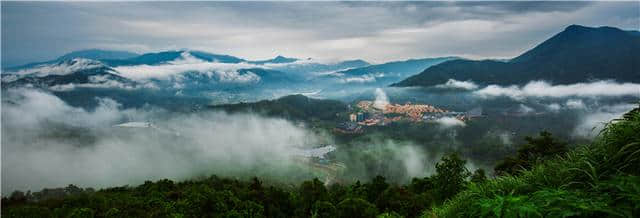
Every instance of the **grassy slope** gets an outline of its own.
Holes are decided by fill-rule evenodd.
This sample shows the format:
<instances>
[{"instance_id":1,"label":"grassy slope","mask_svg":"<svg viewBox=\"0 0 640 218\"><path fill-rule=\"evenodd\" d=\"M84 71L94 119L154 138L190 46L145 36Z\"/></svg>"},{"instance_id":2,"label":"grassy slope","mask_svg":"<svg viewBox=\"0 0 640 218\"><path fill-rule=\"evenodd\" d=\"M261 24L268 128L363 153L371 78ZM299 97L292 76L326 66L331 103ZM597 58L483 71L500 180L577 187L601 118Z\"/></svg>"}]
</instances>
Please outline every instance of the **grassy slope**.
<instances>
[{"instance_id":1,"label":"grassy slope","mask_svg":"<svg viewBox=\"0 0 640 218\"><path fill-rule=\"evenodd\" d=\"M470 183L467 190L460 193L454 198L443 205L430 211L425 211L422 217L636 217L640 216L640 109L627 113L624 118L611 121L592 144L579 147L566 155L553 160L540 163L532 169L525 171L520 176L503 176L479 184Z\"/></svg>"}]
</instances>

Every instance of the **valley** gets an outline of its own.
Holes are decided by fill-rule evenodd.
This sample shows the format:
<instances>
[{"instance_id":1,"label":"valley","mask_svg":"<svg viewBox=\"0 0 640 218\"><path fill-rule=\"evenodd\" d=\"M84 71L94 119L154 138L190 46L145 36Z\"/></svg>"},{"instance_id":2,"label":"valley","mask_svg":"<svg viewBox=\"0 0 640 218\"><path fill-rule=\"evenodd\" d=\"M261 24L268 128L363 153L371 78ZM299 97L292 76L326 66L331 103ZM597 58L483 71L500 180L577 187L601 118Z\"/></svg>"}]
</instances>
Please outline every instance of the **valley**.
<instances>
[{"instance_id":1,"label":"valley","mask_svg":"<svg viewBox=\"0 0 640 218\"><path fill-rule=\"evenodd\" d=\"M640 34L638 30L638 4L625 2L175 2L2 2L1 131L1 217L316 217L638 217L640 201L640 149Z\"/></svg>"}]
</instances>

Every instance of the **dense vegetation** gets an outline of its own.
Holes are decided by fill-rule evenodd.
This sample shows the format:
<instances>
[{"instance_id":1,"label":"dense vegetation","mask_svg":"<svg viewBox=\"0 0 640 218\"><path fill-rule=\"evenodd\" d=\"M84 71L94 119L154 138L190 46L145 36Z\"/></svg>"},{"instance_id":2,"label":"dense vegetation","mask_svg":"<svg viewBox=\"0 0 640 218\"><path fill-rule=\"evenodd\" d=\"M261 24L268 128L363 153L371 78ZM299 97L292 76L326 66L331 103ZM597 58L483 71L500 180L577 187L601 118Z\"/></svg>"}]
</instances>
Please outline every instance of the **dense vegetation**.
<instances>
[{"instance_id":1,"label":"dense vegetation","mask_svg":"<svg viewBox=\"0 0 640 218\"><path fill-rule=\"evenodd\" d=\"M2 217L374 217L378 215L390 217L416 217L433 205L437 205L454 195L465 187L466 179L470 174L464 166L465 162L454 154L444 157L437 167L437 174L431 177L415 179L406 185L394 185L387 182L384 177L377 177L368 183L357 182L350 185L333 184L327 187L317 179L306 181L296 187L266 185L257 178L247 181L242 181L216 177L193 181L174 182L166 179L155 182L147 182L136 187L119 187L100 190L82 189L72 185L59 189L46 189L40 192L31 193L15 192L9 197L2 199Z\"/></svg>"},{"instance_id":2,"label":"dense vegetation","mask_svg":"<svg viewBox=\"0 0 640 218\"><path fill-rule=\"evenodd\" d=\"M421 73L394 84L393 86L431 86L444 83L451 79L462 81L471 80L475 82L481 81L487 84L498 84L502 85L523 84L533 80L543 80L552 82L556 84L569 84L583 82L587 82L598 79L611 79L628 82L640 82L640 66L636 60L639 55L640 47L640 36L634 31L625 31L611 27L594 28L572 25L534 48L506 62L502 61L486 60L479 61L469 60L452 60L428 68Z\"/></svg>"},{"instance_id":3,"label":"dense vegetation","mask_svg":"<svg viewBox=\"0 0 640 218\"><path fill-rule=\"evenodd\" d=\"M2 217L377 217L615 217L637 217L640 212L640 157L640 107L609 123L593 143L568 150L565 143L552 138L549 133L543 132L537 137L529 137L513 157L508 158L495 169L503 175L487 180L484 170L479 170L472 173L465 168L466 161L455 154L445 155L436 166L436 173L426 178L415 178L407 184L391 184L383 177L379 176L366 183L356 182L350 185L334 184L326 187L318 178L295 186L276 184L267 184L257 178L247 181L236 180L214 176L205 179L177 182L166 180L145 183L136 187L118 187L99 190L82 189L72 185L61 189L48 189L33 193L14 192L11 196L2 199Z\"/></svg>"},{"instance_id":4,"label":"dense vegetation","mask_svg":"<svg viewBox=\"0 0 640 218\"><path fill-rule=\"evenodd\" d=\"M593 143L579 147L556 158L544 161L544 152L528 152L532 149L524 149L520 151L518 157L528 153L539 157L533 167L524 167L514 175L506 175L480 183L470 183L465 190L443 205L427 213L439 217L477 217L482 216L499 217L640 217L640 156L640 111L639 107L619 118L610 122ZM533 158L522 162L533 163Z\"/></svg>"}]
</instances>

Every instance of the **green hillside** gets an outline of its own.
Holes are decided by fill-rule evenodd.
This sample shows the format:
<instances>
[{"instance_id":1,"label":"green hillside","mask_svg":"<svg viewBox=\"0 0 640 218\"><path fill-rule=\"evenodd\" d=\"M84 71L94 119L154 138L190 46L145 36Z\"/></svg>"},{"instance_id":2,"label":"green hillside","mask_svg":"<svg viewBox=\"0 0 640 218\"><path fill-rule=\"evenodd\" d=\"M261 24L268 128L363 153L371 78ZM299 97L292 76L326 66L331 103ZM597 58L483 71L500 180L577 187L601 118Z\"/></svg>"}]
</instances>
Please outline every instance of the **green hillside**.
<instances>
[{"instance_id":1,"label":"green hillside","mask_svg":"<svg viewBox=\"0 0 640 218\"><path fill-rule=\"evenodd\" d=\"M340 101L334 100L313 99L299 94L286 96L273 100L264 100L256 102L248 103L229 104L210 106L209 109L222 110L231 113L242 113L255 112L259 114L271 117L277 117L295 120L336 120L336 113L341 113L347 111L347 105Z\"/></svg>"}]
</instances>

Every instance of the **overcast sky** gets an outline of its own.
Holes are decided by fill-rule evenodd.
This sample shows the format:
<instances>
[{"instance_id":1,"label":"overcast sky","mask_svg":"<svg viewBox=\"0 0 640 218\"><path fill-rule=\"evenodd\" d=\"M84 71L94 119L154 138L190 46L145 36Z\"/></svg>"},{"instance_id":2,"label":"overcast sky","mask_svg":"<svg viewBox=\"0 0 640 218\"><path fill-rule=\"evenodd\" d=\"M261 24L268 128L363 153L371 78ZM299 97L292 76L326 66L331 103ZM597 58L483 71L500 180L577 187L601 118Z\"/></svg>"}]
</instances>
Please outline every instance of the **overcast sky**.
<instances>
[{"instance_id":1,"label":"overcast sky","mask_svg":"<svg viewBox=\"0 0 640 218\"><path fill-rule=\"evenodd\" d=\"M303 58L310 57L322 59L362 59L376 63L403 59L455 55L470 58L509 58L517 55L564 29L567 25L576 24L591 26L611 26L637 31L640 27L640 3L634 2L398 2L181 2L114 2L110 3L50 2L2 2L2 56L3 66L8 66L52 59L70 51L91 48L126 50L141 53L146 52L185 48L232 55L249 59L265 59L280 55Z\"/></svg>"}]
</instances>

